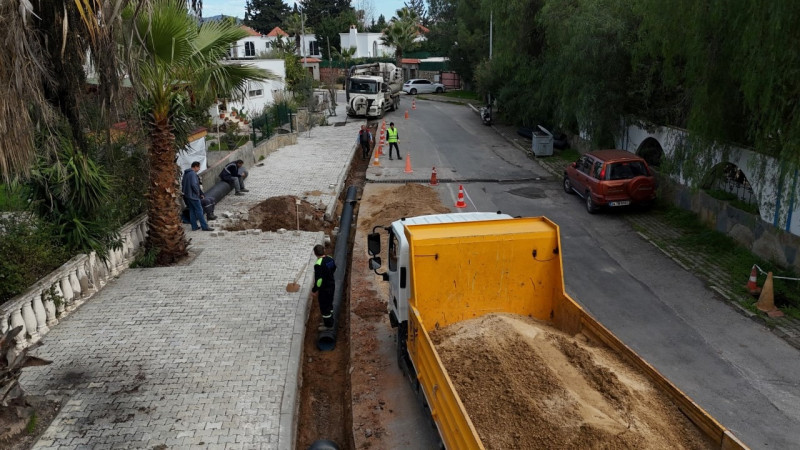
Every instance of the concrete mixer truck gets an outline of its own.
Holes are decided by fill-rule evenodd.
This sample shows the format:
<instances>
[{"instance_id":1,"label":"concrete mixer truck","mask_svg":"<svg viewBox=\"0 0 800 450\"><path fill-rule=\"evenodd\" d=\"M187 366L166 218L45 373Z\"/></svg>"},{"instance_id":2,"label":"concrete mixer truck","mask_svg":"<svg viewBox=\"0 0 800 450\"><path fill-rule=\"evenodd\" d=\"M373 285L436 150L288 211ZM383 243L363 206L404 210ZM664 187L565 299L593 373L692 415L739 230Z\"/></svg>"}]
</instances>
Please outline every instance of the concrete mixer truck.
<instances>
[{"instance_id":1,"label":"concrete mixer truck","mask_svg":"<svg viewBox=\"0 0 800 450\"><path fill-rule=\"evenodd\" d=\"M372 118L380 118L388 111L394 111L399 107L400 99L399 93L402 89L403 79L401 70L391 63L372 63L352 66L349 70L346 82L347 108L348 115L352 116Z\"/></svg>"}]
</instances>

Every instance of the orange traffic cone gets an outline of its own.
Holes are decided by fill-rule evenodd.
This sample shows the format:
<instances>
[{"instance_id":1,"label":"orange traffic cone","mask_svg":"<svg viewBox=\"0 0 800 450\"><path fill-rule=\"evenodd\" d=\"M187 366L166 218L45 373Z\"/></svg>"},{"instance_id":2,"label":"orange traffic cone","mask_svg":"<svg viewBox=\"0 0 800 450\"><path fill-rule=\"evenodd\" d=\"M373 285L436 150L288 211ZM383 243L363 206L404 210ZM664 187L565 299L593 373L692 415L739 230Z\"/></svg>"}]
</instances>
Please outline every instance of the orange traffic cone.
<instances>
[{"instance_id":1,"label":"orange traffic cone","mask_svg":"<svg viewBox=\"0 0 800 450\"><path fill-rule=\"evenodd\" d=\"M413 173L412 167L411 164L410 154L408 153L407 153L405 169L404 172L407 173Z\"/></svg>"},{"instance_id":2,"label":"orange traffic cone","mask_svg":"<svg viewBox=\"0 0 800 450\"><path fill-rule=\"evenodd\" d=\"M433 166L429 185L434 186L438 185L437 173L435 167L434 168Z\"/></svg>"},{"instance_id":3,"label":"orange traffic cone","mask_svg":"<svg viewBox=\"0 0 800 450\"><path fill-rule=\"evenodd\" d=\"M749 279L746 285L746 288L750 294L750 295L757 296L762 292L762 289L758 287L757 282L757 270L756 265L753 265Z\"/></svg>"},{"instance_id":4,"label":"orange traffic cone","mask_svg":"<svg viewBox=\"0 0 800 450\"><path fill-rule=\"evenodd\" d=\"M414 98L412 101L412 110L416 110L416 103Z\"/></svg>"},{"instance_id":5,"label":"orange traffic cone","mask_svg":"<svg viewBox=\"0 0 800 450\"><path fill-rule=\"evenodd\" d=\"M382 149L382 145L379 145L377 151L377 155L379 156L383 156Z\"/></svg>"},{"instance_id":6,"label":"orange traffic cone","mask_svg":"<svg viewBox=\"0 0 800 450\"><path fill-rule=\"evenodd\" d=\"M405 112L405 119L408 119L409 118L409 114L407 109Z\"/></svg>"},{"instance_id":7,"label":"orange traffic cone","mask_svg":"<svg viewBox=\"0 0 800 450\"><path fill-rule=\"evenodd\" d=\"M459 190L457 203L454 205L458 208L463 208L467 207L467 205L464 200L464 194L463 185L459 185Z\"/></svg>"},{"instance_id":8,"label":"orange traffic cone","mask_svg":"<svg viewBox=\"0 0 800 450\"><path fill-rule=\"evenodd\" d=\"M379 157L377 153L376 152L374 158L373 162L373 166L380 166Z\"/></svg>"},{"instance_id":9,"label":"orange traffic cone","mask_svg":"<svg viewBox=\"0 0 800 450\"><path fill-rule=\"evenodd\" d=\"M777 308L774 303L773 286L773 276L772 272L768 272L766 281L765 282L760 296L756 306L760 311L766 312L769 317L781 317L785 314Z\"/></svg>"}]
</instances>

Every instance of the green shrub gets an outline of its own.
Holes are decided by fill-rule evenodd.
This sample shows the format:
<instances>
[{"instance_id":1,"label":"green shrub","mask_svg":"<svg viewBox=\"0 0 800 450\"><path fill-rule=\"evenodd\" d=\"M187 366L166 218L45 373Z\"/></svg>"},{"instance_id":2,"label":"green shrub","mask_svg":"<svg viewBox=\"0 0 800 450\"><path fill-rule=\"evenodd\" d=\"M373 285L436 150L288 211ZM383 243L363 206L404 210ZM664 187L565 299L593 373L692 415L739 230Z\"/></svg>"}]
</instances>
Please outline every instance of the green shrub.
<instances>
[{"instance_id":1,"label":"green shrub","mask_svg":"<svg viewBox=\"0 0 800 450\"><path fill-rule=\"evenodd\" d=\"M4 255L0 260L0 303L4 302L24 291L35 282L57 268L72 256L59 240L54 225L49 224L30 215L13 214L0 218L0 255Z\"/></svg>"}]
</instances>

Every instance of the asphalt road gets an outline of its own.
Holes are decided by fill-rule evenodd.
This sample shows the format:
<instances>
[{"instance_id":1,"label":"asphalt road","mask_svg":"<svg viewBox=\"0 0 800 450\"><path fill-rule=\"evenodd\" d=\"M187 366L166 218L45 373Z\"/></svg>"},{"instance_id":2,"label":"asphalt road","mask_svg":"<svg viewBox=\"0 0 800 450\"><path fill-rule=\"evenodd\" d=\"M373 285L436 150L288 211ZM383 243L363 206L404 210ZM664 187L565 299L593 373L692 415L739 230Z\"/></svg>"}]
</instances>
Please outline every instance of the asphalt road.
<instances>
[{"instance_id":1,"label":"asphalt road","mask_svg":"<svg viewBox=\"0 0 800 450\"><path fill-rule=\"evenodd\" d=\"M800 448L800 353L760 325L740 315L722 301L697 278L684 270L639 236L624 220L623 214L647 214L633 211L616 211L590 216L578 198L564 193L558 181L488 127L483 126L475 113L465 106L419 100L414 111L407 95L401 107L410 109L408 121L396 112L386 118L395 122L400 131L402 154L411 153L415 171L427 178L433 165L440 174L463 180L469 210L500 211L517 216L545 216L560 224L566 287L572 297L751 448ZM454 205L459 183L441 184L440 193L443 203Z\"/></svg>"}]
</instances>

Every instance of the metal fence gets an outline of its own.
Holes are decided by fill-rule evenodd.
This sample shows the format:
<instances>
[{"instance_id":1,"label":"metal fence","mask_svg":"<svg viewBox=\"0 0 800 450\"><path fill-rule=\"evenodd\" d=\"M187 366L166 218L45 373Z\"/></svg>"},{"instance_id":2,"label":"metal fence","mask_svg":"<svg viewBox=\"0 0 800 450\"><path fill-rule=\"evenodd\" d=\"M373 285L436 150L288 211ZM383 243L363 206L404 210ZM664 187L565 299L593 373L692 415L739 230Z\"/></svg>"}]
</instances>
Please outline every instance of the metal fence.
<instances>
[{"instance_id":1,"label":"metal fence","mask_svg":"<svg viewBox=\"0 0 800 450\"><path fill-rule=\"evenodd\" d=\"M251 124L252 128L251 136L254 146L267 139L277 133L282 133L278 130L286 130L283 132L294 132L293 124L291 117L294 112L285 101L281 103L277 103L266 109L262 115L253 117Z\"/></svg>"}]
</instances>

